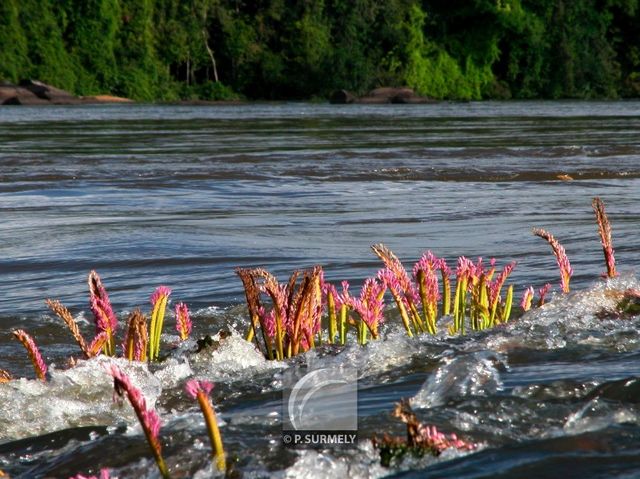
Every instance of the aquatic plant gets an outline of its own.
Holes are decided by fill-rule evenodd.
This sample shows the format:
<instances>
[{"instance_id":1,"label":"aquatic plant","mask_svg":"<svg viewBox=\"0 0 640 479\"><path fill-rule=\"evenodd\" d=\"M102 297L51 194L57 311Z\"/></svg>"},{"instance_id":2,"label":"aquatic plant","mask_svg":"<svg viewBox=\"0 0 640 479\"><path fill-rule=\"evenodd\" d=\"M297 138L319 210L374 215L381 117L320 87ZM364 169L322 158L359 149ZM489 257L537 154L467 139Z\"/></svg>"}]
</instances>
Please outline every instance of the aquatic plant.
<instances>
[{"instance_id":1,"label":"aquatic plant","mask_svg":"<svg viewBox=\"0 0 640 479\"><path fill-rule=\"evenodd\" d=\"M212 456L215 461L218 470L223 471L226 469L226 460L221 437L214 408L211 403L209 395L214 386L211 382L205 381L189 380L185 386L185 390L191 398L197 400L204 416L212 448Z\"/></svg>"},{"instance_id":2,"label":"aquatic plant","mask_svg":"<svg viewBox=\"0 0 640 479\"><path fill-rule=\"evenodd\" d=\"M177 330L180 336L181 340L187 340L192 330L192 322L190 318L190 313L188 308L186 304L181 302L175 305L176 330Z\"/></svg>"},{"instance_id":3,"label":"aquatic plant","mask_svg":"<svg viewBox=\"0 0 640 479\"><path fill-rule=\"evenodd\" d=\"M108 469L104 468L100 470L100 475L99 477L94 475L90 476L86 476L81 474L78 474L74 476L69 478L70 479L111 479L111 477Z\"/></svg>"},{"instance_id":4,"label":"aquatic plant","mask_svg":"<svg viewBox=\"0 0 640 479\"><path fill-rule=\"evenodd\" d=\"M552 286L550 283L546 283L544 286L539 289L538 294L538 301L537 306L540 307L545 304L546 298L547 293L548 293Z\"/></svg>"},{"instance_id":5,"label":"aquatic plant","mask_svg":"<svg viewBox=\"0 0 640 479\"><path fill-rule=\"evenodd\" d=\"M11 381L13 379L11 374L7 371L2 369L0 369L0 383L3 383Z\"/></svg>"},{"instance_id":6,"label":"aquatic plant","mask_svg":"<svg viewBox=\"0 0 640 479\"><path fill-rule=\"evenodd\" d=\"M91 358L89 349L80 331L78 326L73 317L66 307L56 300L46 299L45 302L50 309L61 319L63 320L68 327L83 353L86 359Z\"/></svg>"},{"instance_id":7,"label":"aquatic plant","mask_svg":"<svg viewBox=\"0 0 640 479\"><path fill-rule=\"evenodd\" d=\"M528 311L531 307L534 295L534 290L533 286L529 286L525 291L523 295L523 297L520 304L521 307L524 312Z\"/></svg>"},{"instance_id":8,"label":"aquatic plant","mask_svg":"<svg viewBox=\"0 0 640 479\"><path fill-rule=\"evenodd\" d=\"M379 336L378 329L379 324L384 320L383 316L384 304L383 300L386 289L385 284L373 278L368 278L363 285L359 298L350 297L346 300L351 308L359 315L361 320L358 330L358 340L359 344L366 344L367 340L366 332L369 331L373 339L378 339Z\"/></svg>"},{"instance_id":9,"label":"aquatic plant","mask_svg":"<svg viewBox=\"0 0 640 479\"><path fill-rule=\"evenodd\" d=\"M155 410L147 408L146 401L140 390L135 387L131 382L130 378L125 374L115 365L111 365L110 372L114 380L114 388L116 395L122 397L125 393L141 425L159 470L163 478L169 478L169 473L161 453L162 448L159 438L160 427L161 425L159 416Z\"/></svg>"},{"instance_id":10,"label":"aquatic plant","mask_svg":"<svg viewBox=\"0 0 640 479\"><path fill-rule=\"evenodd\" d=\"M592 207L595 212L599 235L601 240L607 270L606 277L613 278L618 275L616 271L614 252L612 241L612 232L610 223L606 214L604 203L598 196L592 199Z\"/></svg>"},{"instance_id":11,"label":"aquatic plant","mask_svg":"<svg viewBox=\"0 0 640 479\"><path fill-rule=\"evenodd\" d=\"M390 467L392 460L401 460L407 453L419 457L429 454L437 457L447 449L452 448L462 451L470 451L476 449L477 445L459 438L454 434L447 435L441 432L434 426L421 423L411 408L407 399L396 404L392 415L407 425L407 435L405 439L391 436L385 433L381 439L374 435L373 441L374 447L379 450L382 466Z\"/></svg>"},{"instance_id":12,"label":"aquatic plant","mask_svg":"<svg viewBox=\"0 0 640 479\"><path fill-rule=\"evenodd\" d=\"M104 346L104 351L107 356L115 356L115 340L114 335L118 325L117 319L112 307L107 293L97 272L93 270L89 273L88 282L90 297L90 307L95 319L96 331L97 335L103 332L107 334L107 340Z\"/></svg>"},{"instance_id":13,"label":"aquatic plant","mask_svg":"<svg viewBox=\"0 0 640 479\"><path fill-rule=\"evenodd\" d=\"M151 322L149 328L149 360L152 361L157 360L159 356L160 344L160 340L163 324L168 298L172 291L167 286L159 286L154 292L150 299L152 306Z\"/></svg>"},{"instance_id":14,"label":"aquatic plant","mask_svg":"<svg viewBox=\"0 0 640 479\"><path fill-rule=\"evenodd\" d=\"M546 240L552 248L554 254L560 271L561 279L561 285L563 293L569 293L570 289L569 285L571 277L574 273L564 248L556 239L552 234L545 230L540 228L534 228L532 231L534 235L542 238Z\"/></svg>"},{"instance_id":15,"label":"aquatic plant","mask_svg":"<svg viewBox=\"0 0 640 479\"><path fill-rule=\"evenodd\" d=\"M47 366L43 359L39 350L32 337L22 329L13 330L13 335L20 341L25 348L33 364L37 378L46 383Z\"/></svg>"},{"instance_id":16,"label":"aquatic plant","mask_svg":"<svg viewBox=\"0 0 640 479\"><path fill-rule=\"evenodd\" d=\"M329 327L327 342L332 345L336 339L336 335L338 335L337 342L343 345L346 343L348 319L348 313L351 307L352 298L349 293L349 283L345 280L341 282L342 292L338 293L334 285L324 281L323 275L321 281L321 285L324 302L323 303L326 307L327 311Z\"/></svg>"},{"instance_id":17,"label":"aquatic plant","mask_svg":"<svg viewBox=\"0 0 640 479\"><path fill-rule=\"evenodd\" d=\"M373 250L384 263L386 268L377 274L388 287L394 299L408 335L413 337L413 330L417 333L425 332L436 334L437 308L437 300L442 299L442 315L449 315L451 299L450 269L443 258L437 258L431 251L427 251L413 267L413 283L401 262L389 248L382 244L372 245ZM513 286L509 287L504 302L501 298L501 291L507 279L515 267L515 262L506 265L496 279L492 279L495 272L495 259L490 260L490 268L486 270L481 257L476 264L462 255L458 260L456 272L456 287L453 302L453 321L449 329L450 334L464 333L467 318L471 329L478 330L493 327L497 324L507 322L510 316L513 297ZM441 271L443 295L439 294L437 270Z\"/></svg>"},{"instance_id":18,"label":"aquatic plant","mask_svg":"<svg viewBox=\"0 0 640 479\"><path fill-rule=\"evenodd\" d=\"M127 322L128 325L123 345L123 353L126 358L132 361L146 361L147 357L147 349L149 341L147 322L146 318L139 309L135 309L129 316Z\"/></svg>"},{"instance_id":19,"label":"aquatic plant","mask_svg":"<svg viewBox=\"0 0 640 479\"><path fill-rule=\"evenodd\" d=\"M299 283L300 271L294 271L287 284L280 284L275 276L260 268L250 269L237 268L236 272L243 282L251 319L251 332L246 336L252 340L257 337L257 328L261 330L263 341L263 351L269 359L281 359L294 356L315 347L316 338L321 342L320 332L321 328L320 319L322 308L321 268L318 266L304 272ZM261 303L260 298L261 293L267 295L271 303L271 309L267 310Z\"/></svg>"},{"instance_id":20,"label":"aquatic plant","mask_svg":"<svg viewBox=\"0 0 640 479\"><path fill-rule=\"evenodd\" d=\"M332 284L325 281L322 268L318 266L304 272L295 271L287 283L281 284L272 274L261 268L237 268L236 272L243 282L251 322L246 337L248 341L254 341L268 359L281 359L294 356L323 342L345 344L349 325L355 328L357 341L365 345L369 336L374 339L379 338L379 326L384 320L384 293L389 290L394 299L405 330L409 336L424 333L436 334L438 314L447 315L451 312L451 271L444 258L438 258L428 250L414 266L411 278L396 255L382 243L371 248L383 261L385 266L376 276L365 281L359 297L350 295L348 282L343 281L341 294ZM476 265L465 257L459 257L456 273L457 282L453 310L453 323L449 330L452 334L464 331L467 319L470 328L478 331L509 321L513 296L513 286L509 286L504 301L501 294L505 283L515 266L515 262L507 264L494 280L495 260L491 260L489 269L485 269L481 257ZM326 337L321 321L326 312ZM441 295L438 271L442 282ZM438 301L443 303L439 308Z\"/></svg>"},{"instance_id":21,"label":"aquatic plant","mask_svg":"<svg viewBox=\"0 0 640 479\"><path fill-rule=\"evenodd\" d=\"M411 324L417 333L427 331L424 323L417 310L416 303L419 299L419 294L413 283L412 283L406 270L395 254L383 244L376 244L371 247L375 254L382 260L387 268L378 273L378 277L384 282L391 293L395 301L405 329L408 335L412 338L413 334Z\"/></svg>"},{"instance_id":22,"label":"aquatic plant","mask_svg":"<svg viewBox=\"0 0 640 479\"><path fill-rule=\"evenodd\" d=\"M97 334L89 345L87 345L85 340L81 333L77 324L74 320L72 315L66 307L56 300L47 299L45 302L54 313L65 322L79 346L85 358L88 359L97 355L100 354L101 349L106 345L109 338L107 331L102 331Z\"/></svg>"}]
</instances>

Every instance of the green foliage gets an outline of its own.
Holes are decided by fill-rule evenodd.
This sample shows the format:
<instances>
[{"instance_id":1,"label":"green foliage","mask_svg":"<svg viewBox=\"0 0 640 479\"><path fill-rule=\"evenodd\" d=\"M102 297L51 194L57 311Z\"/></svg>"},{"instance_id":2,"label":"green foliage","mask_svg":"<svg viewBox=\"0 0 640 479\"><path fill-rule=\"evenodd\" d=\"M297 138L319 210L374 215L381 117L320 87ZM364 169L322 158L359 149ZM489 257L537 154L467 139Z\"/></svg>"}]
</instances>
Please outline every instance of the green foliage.
<instances>
[{"instance_id":1,"label":"green foliage","mask_svg":"<svg viewBox=\"0 0 640 479\"><path fill-rule=\"evenodd\" d=\"M0 81L9 81L16 82L23 71L30 69L30 64L27 53L28 49L26 39L19 20L18 0L3 0L0 4Z\"/></svg>"},{"instance_id":2,"label":"green foliage","mask_svg":"<svg viewBox=\"0 0 640 479\"><path fill-rule=\"evenodd\" d=\"M362 93L379 86L410 86L422 94L437 98L463 99L504 98L616 97L640 94L640 29L638 0L454 0L263 0L252 2L229 0L5 0L0 2L0 80L16 82L24 78L39 79L80 94L113 93L148 101L187 98L229 98L231 90L251 98L293 99L325 96L336 88Z\"/></svg>"}]
</instances>

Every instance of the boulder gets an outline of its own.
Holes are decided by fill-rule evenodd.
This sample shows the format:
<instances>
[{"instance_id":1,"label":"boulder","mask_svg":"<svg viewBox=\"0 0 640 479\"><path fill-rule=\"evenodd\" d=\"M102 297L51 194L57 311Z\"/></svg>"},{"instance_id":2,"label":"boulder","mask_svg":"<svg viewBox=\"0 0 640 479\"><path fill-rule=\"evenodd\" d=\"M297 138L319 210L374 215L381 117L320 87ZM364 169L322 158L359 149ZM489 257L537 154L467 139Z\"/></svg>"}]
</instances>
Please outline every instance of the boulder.
<instances>
[{"instance_id":1,"label":"boulder","mask_svg":"<svg viewBox=\"0 0 640 479\"><path fill-rule=\"evenodd\" d=\"M52 86L36 80L24 80L19 83L21 87L30 91L43 100L47 100L54 104L75 104L80 102L78 98L66 91Z\"/></svg>"},{"instance_id":2,"label":"boulder","mask_svg":"<svg viewBox=\"0 0 640 479\"><path fill-rule=\"evenodd\" d=\"M49 104L49 101L40 98L30 91L24 88L4 83L6 84L0 85L0 105L38 105Z\"/></svg>"},{"instance_id":3,"label":"boulder","mask_svg":"<svg viewBox=\"0 0 640 479\"><path fill-rule=\"evenodd\" d=\"M350 104L356 102L356 96L352 93L346 90L342 89L343 90L337 90L332 93L329 100L331 104Z\"/></svg>"},{"instance_id":4,"label":"boulder","mask_svg":"<svg viewBox=\"0 0 640 479\"><path fill-rule=\"evenodd\" d=\"M406 87L380 87L371 91L365 96L358 99L356 103L373 104L387 104L391 103L396 104L421 104L435 102L432 99L416 95L413 89Z\"/></svg>"}]
</instances>

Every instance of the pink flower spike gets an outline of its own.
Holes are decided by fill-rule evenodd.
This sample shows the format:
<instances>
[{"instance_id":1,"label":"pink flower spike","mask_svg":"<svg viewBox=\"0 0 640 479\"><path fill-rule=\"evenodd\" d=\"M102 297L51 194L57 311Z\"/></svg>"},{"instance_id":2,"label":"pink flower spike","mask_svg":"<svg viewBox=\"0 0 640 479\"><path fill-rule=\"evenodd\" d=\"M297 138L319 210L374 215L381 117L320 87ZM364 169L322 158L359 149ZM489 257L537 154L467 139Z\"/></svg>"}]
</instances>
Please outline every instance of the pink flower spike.
<instances>
[{"instance_id":1,"label":"pink flower spike","mask_svg":"<svg viewBox=\"0 0 640 479\"><path fill-rule=\"evenodd\" d=\"M126 394L137 416L153 454L161 474L165 478L169 477L168 471L161 454L161 444L159 439L160 425L161 427L160 419L157 413L154 409L147 409L146 401L140 390L133 385L129 377L125 374L115 365L111 365L109 370L114 380L114 388L117 395L121 396Z\"/></svg>"},{"instance_id":2,"label":"pink flower spike","mask_svg":"<svg viewBox=\"0 0 640 479\"><path fill-rule=\"evenodd\" d=\"M545 302L545 299L546 295L551 288L553 286L549 283L548 283L543 286L543 287L539 289L538 296L539 296L538 303L537 302L538 307L542 306Z\"/></svg>"},{"instance_id":3,"label":"pink flower spike","mask_svg":"<svg viewBox=\"0 0 640 479\"><path fill-rule=\"evenodd\" d=\"M98 477L94 475L90 476L86 476L81 474L78 474L69 478L70 479L107 479L111 479L110 474L108 469L104 468L100 470L100 477L98 478Z\"/></svg>"},{"instance_id":4,"label":"pink flower spike","mask_svg":"<svg viewBox=\"0 0 640 479\"><path fill-rule=\"evenodd\" d=\"M525 312L529 310L531 307L532 302L534 294L534 290L533 286L529 286L525 291L521 302L521 307Z\"/></svg>"},{"instance_id":5,"label":"pink flower spike","mask_svg":"<svg viewBox=\"0 0 640 479\"><path fill-rule=\"evenodd\" d=\"M212 455L218 469L223 472L226 468L226 462L221 435L218 427L216 415L209 397L208 396L214 385L207 381L190 380L185 384L185 389L188 394L199 403L202 412L206 423L212 448Z\"/></svg>"},{"instance_id":6,"label":"pink flower spike","mask_svg":"<svg viewBox=\"0 0 640 479\"><path fill-rule=\"evenodd\" d=\"M95 318L97 333L105 331L111 336L116 329L118 322L115 314L112 308L106 289L105 289L97 272L92 270L89 275L88 281L90 294L90 306Z\"/></svg>"},{"instance_id":7,"label":"pink flower spike","mask_svg":"<svg viewBox=\"0 0 640 479\"><path fill-rule=\"evenodd\" d=\"M155 306L158 301L163 297L167 297L168 298L171 293L171 289L166 286L158 286L152 295L150 299L152 306Z\"/></svg>"},{"instance_id":8,"label":"pink flower spike","mask_svg":"<svg viewBox=\"0 0 640 479\"><path fill-rule=\"evenodd\" d=\"M22 329L13 331L14 336L23 344L33 364L38 380L46 381L47 366L42 357L41 354L32 337Z\"/></svg>"},{"instance_id":9,"label":"pink flower spike","mask_svg":"<svg viewBox=\"0 0 640 479\"><path fill-rule=\"evenodd\" d=\"M215 384L205 380L201 381L195 380L188 380L185 386L185 390L189 395L193 399L197 399L198 393L202 393L208 396L212 390Z\"/></svg>"},{"instance_id":10,"label":"pink flower spike","mask_svg":"<svg viewBox=\"0 0 640 479\"><path fill-rule=\"evenodd\" d=\"M187 305L181 302L175 305L176 328L179 333L182 340L187 340L192 330L192 322L190 318L190 314Z\"/></svg>"},{"instance_id":11,"label":"pink flower spike","mask_svg":"<svg viewBox=\"0 0 640 479\"><path fill-rule=\"evenodd\" d=\"M604 204L599 197L594 197L592 203L592 207L595 213L598 226L598 231L600 236L607 269L607 273L603 276L611 278L618 276L618 273L616 272L614 252L612 241L612 233L611 226L606 213Z\"/></svg>"},{"instance_id":12,"label":"pink flower spike","mask_svg":"<svg viewBox=\"0 0 640 479\"><path fill-rule=\"evenodd\" d=\"M533 228L533 234L546 240L552 248L554 254L561 274L561 285L563 293L569 293L570 290L569 285L570 279L573 274L573 270L567 256L564 248L551 233L543 229L537 228Z\"/></svg>"}]
</instances>

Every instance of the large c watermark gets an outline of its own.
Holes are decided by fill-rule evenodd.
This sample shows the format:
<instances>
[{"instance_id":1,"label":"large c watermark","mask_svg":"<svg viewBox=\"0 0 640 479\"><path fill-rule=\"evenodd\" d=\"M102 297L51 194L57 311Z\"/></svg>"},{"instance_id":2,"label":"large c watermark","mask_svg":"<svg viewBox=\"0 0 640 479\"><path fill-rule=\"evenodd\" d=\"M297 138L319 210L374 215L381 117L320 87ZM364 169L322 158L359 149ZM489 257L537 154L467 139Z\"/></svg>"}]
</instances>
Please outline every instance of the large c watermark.
<instances>
[{"instance_id":1,"label":"large c watermark","mask_svg":"<svg viewBox=\"0 0 640 479\"><path fill-rule=\"evenodd\" d=\"M356 444L358 419L357 412L357 370L349 367L328 367L310 370L291 370L285 377L285 387L283 397L283 442L286 446L329 447L336 445L346 447Z\"/></svg>"}]
</instances>

